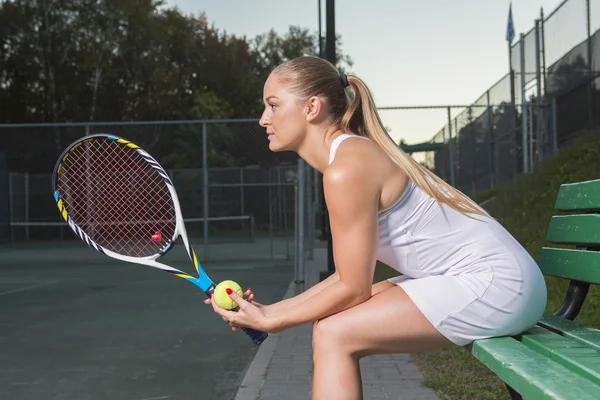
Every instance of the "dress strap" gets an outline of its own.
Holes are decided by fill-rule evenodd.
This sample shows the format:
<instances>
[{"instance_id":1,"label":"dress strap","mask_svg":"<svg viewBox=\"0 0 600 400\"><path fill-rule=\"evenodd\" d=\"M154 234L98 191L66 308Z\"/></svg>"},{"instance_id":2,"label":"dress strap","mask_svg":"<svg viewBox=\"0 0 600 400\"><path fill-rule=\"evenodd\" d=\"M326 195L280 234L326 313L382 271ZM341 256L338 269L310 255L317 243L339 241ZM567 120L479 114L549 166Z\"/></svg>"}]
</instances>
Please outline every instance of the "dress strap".
<instances>
[{"instance_id":1,"label":"dress strap","mask_svg":"<svg viewBox=\"0 0 600 400\"><path fill-rule=\"evenodd\" d=\"M330 149L329 164L331 164L335 158L336 153L340 144L345 140L349 138L359 138L367 140L370 140L367 138L362 136L351 134L342 134L333 140Z\"/></svg>"}]
</instances>

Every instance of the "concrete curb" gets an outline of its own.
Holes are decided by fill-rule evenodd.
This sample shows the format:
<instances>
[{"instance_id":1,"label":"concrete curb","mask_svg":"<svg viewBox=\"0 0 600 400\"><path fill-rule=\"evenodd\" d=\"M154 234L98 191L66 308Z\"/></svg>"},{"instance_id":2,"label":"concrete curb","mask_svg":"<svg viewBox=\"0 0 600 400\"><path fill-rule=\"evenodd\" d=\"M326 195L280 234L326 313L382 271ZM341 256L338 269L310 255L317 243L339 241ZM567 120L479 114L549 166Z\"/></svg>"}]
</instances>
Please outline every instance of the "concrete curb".
<instances>
[{"instance_id":1,"label":"concrete curb","mask_svg":"<svg viewBox=\"0 0 600 400\"><path fill-rule=\"evenodd\" d=\"M234 400L254 400L258 398L266 377L267 370L279 342L279 334L273 334L268 337L261 345L254 359L250 364ZM296 285L293 280L289 285L283 300L292 297L296 294Z\"/></svg>"}]
</instances>

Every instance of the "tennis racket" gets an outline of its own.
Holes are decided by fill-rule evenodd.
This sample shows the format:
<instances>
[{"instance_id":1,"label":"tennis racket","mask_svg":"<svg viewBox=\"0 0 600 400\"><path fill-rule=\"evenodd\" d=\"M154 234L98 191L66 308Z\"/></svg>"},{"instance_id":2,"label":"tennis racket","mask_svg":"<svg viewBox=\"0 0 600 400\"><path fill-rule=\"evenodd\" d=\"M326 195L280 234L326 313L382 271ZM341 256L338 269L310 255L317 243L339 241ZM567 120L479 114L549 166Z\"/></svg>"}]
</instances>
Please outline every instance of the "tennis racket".
<instances>
[{"instance_id":1,"label":"tennis racket","mask_svg":"<svg viewBox=\"0 0 600 400\"><path fill-rule=\"evenodd\" d=\"M189 241L183 219L178 197L172 182L165 171L154 158L134 143L119 137L105 134L95 134L77 140L66 149L57 161L53 174L53 187L54 197L61 215L78 237L99 252L119 260L155 267L184 279L200 288L209 298L216 286L203 269ZM180 236L197 273L197 278L180 270L158 262L175 244ZM241 329L259 346L267 337L268 333L246 328Z\"/></svg>"}]
</instances>

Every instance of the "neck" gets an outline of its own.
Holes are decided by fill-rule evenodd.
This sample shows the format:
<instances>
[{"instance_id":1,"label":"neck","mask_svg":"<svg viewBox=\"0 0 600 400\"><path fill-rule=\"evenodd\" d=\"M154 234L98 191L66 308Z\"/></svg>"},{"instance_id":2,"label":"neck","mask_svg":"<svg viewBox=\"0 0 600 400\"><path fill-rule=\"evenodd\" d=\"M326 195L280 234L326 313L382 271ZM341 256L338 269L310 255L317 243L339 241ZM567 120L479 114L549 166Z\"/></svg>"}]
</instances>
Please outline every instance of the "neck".
<instances>
[{"instance_id":1,"label":"neck","mask_svg":"<svg viewBox=\"0 0 600 400\"><path fill-rule=\"evenodd\" d=\"M329 166L329 158L331 145L334 139L344 133L338 126L329 126L327 127L316 127L308 131L304 140L297 150L297 154L311 166L321 173Z\"/></svg>"}]
</instances>

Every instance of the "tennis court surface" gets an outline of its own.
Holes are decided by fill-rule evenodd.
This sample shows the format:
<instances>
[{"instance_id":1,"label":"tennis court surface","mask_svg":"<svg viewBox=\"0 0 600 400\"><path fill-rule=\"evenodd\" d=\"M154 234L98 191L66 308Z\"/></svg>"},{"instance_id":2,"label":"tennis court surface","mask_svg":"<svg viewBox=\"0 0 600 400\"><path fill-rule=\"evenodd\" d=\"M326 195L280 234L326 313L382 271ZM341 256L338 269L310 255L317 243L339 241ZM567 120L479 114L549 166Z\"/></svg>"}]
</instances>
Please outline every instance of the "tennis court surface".
<instances>
[{"instance_id":1,"label":"tennis court surface","mask_svg":"<svg viewBox=\"0 0 600 400\"><path fill-rule=\"evenodd\" d=\"M0 399L23 400L27 399L62 400L129 400L188 399L225 400L234 398L245 372L257 349L242 332L233 332L209 306L203 304L204 294L193 285L162 271L144 266L120 262L99 254L80 242L60 242L55 244L16 244L0 246L0 383ZM293 275L293 261L273 259L243 261L243 253L233 261L211 261L203 263L208 273L215 282L227 279L237 280L245 288L250 287L257 293L257 301L268 303L281 300ZM191 265L183 248L177 246L165 258L165 263L189 272ZM218 260L220 256L211 249L211 256ZM221 251L233 251L228 246Z\"/></svg>"}]
</instances>

